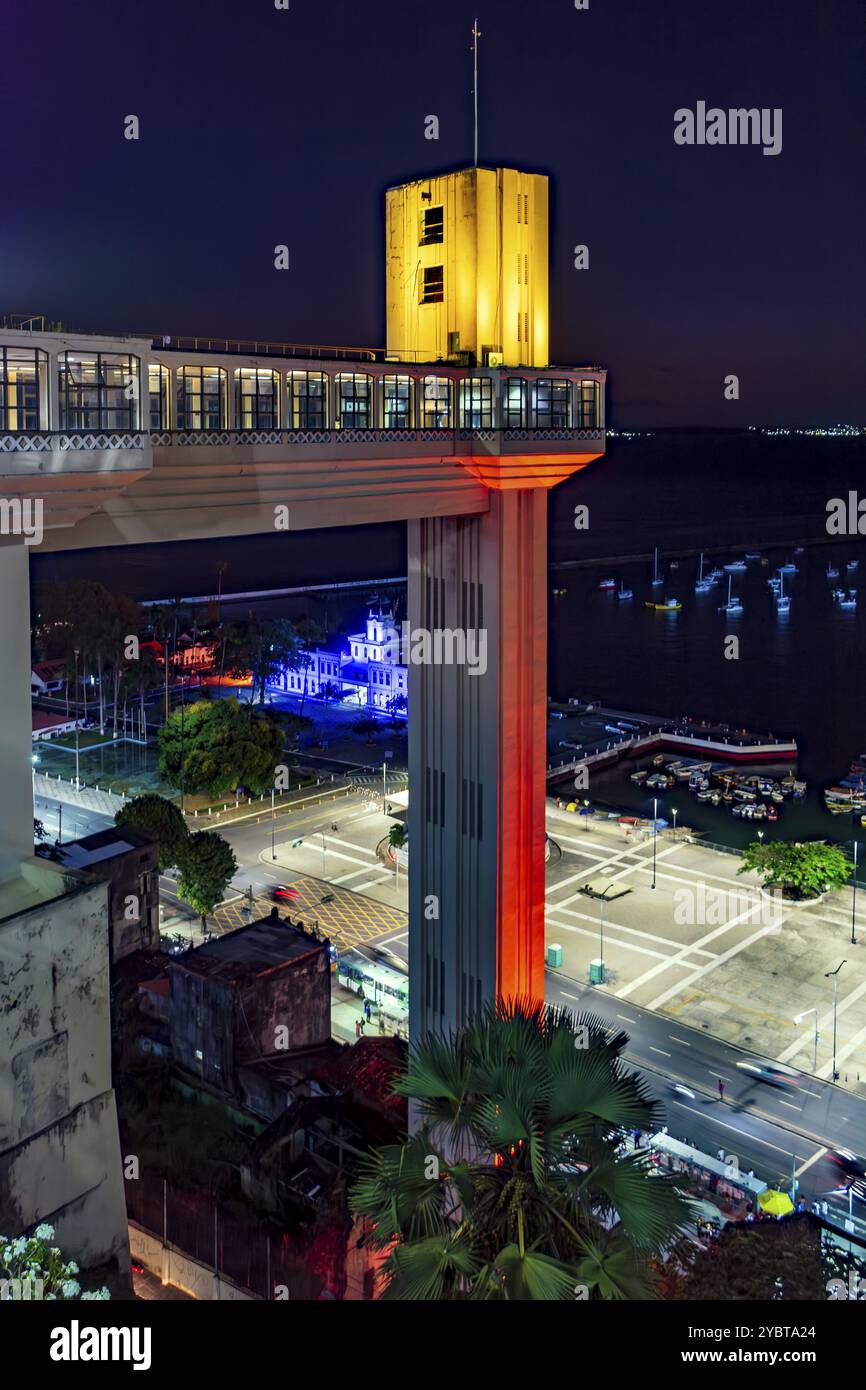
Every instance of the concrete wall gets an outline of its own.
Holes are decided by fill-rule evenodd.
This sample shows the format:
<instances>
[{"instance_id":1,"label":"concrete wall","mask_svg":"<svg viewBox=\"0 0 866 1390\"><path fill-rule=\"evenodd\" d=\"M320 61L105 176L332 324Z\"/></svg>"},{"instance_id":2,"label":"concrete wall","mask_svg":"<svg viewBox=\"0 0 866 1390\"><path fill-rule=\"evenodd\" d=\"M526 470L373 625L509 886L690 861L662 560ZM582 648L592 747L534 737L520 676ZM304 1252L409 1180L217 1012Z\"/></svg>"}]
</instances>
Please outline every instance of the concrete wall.
<instances>
[{"instance_id":1,"label":"concrete wall","mask_svg":"<svg viewBox=\"0 0 866 1390\"><path fill-rule=\"evenodd\" d=\"M128 1269L125 1208L115 1101L111 1079L108 958L108 897L106 885L90 885L21 911L0 923L0 1059L0 1231L15 1235L43 1220L55 1225L61 1250L83 1267L114 1260L121 1271ZM64 877L57 874L58 893L62 893Z\"/></svg>"},{"instance_id":2,"label":"concrete wall","mask_svg":"<svg viewBox=\"0 0 866 1390\"><path fill-rule=\"evenodd\" d=\"M165 1243L157 1236L130 1221L128 1228L130 1253L133 1259L141 1263L148 1270L159 1277L164 1285L171 1285L199 1300L234 1301L257 1301L253 1295L215 1273L212 1268L192 1259L170 1243Z\"/></svg>"}]
</instances>

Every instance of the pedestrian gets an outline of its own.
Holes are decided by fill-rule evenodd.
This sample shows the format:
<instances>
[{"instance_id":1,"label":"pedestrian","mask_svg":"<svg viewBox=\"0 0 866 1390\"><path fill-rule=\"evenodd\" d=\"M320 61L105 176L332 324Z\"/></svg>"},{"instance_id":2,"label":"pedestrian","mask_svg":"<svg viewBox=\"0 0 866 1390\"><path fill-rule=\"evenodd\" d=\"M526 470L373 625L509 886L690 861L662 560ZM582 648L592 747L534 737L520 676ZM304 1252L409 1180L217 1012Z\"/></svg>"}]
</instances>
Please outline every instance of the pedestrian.
<instances>
[{"instance_id":1,"label":"pedestrian","mask_svg":"<svg viewBox=\"0 0 866 1390\"><path fill-rule=\"evenodd\" d=\"M369 999L365 999L364 1004L364 1014L366 1022L369 1022L371 1018L371 1008L370 1004Z\"/></svg>"},{"instance_id":2,"label":"pedestrian","mask_svg":"<svg viewBox=\"0 0 866 1390\"><path fill-rule=\"evenodd\" d=\"M635 1149L639 1149L641 1138L641 1130L636 1127L634 1135L634 1145Z\"/></svg>"},{"instance_id":3,"label":"pedestrian","mask_svg":"<svg viewBox=\"0 0 866 1390\"><path fill-rule=\"evenodd\" d=\"M356 1029L356 1040L359 1040L361 1035L361 1019L356 1019L355 1027Z\"/></svg>"},{"instance_id":4,"label":"pedestrian","mask_svg":"<svg viewBox=\"0 0 866 1390\"><path fill-rule=\"evenodd\" d=\"M827 1201L823 1200L821 1204L821 1211L823 1216L825 1220L829 1218L829 1205Z\"/></svg>"},{"instance_id":5,"label":"pedestrian","mask_svg":"<svg viewBox=\"0 0 866 1390\"><path fill-rule=\"evenodd\" d=\"M720 1078L718 1082L718 1089L719 1097L722 1102L724 1101L725 1089L725 1082Z\"/></svg>"}]
</instances>

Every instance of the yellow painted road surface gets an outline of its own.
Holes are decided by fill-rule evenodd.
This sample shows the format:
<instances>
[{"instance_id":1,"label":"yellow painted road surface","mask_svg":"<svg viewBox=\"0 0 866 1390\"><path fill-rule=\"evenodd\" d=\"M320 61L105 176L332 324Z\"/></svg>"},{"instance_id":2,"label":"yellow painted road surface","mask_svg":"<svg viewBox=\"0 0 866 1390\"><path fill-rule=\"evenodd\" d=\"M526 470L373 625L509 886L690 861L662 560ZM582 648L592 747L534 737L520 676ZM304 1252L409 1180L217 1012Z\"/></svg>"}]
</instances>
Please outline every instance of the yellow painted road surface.
<instances>
[{"instance_id":1,"label":"yellow painted road surface","mask_svg":"<svg viewBox=\"0 0 866 1390\"><path fill-rule=\"evenodd\" d=\"M381 937L407 931L408 914L359 894L312 877L300 876L285 879L286 886L298 892L298 898L276 904L266 893L255 896L253 904L253 921L269 916L272 907L277 906L282 917L290 916L293 921L302 920L308 927L317 922L320 929L340 950L372 942ZM219 907L213 914L218 934L222 935L247 924L244 912L249 904L245 896Z\"/></svg>"}]
</instances>

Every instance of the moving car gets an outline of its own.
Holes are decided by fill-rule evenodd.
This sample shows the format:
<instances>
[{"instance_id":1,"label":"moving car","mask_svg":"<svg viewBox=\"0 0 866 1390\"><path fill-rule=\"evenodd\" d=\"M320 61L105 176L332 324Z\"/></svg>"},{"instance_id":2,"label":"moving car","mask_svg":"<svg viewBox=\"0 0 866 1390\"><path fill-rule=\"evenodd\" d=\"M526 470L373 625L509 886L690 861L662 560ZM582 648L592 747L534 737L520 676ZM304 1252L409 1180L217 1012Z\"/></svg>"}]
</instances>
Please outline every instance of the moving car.
<instances>
[{"instance_id":1,"label":"moving car","mask_svg":"<svg viewBox=\"0 0 866 1390\"><path fill-rule=\"evenodd\" d=\"M286 885L276 885L271 889L270 894L271 899L275 901L289 901L298 899L300 895L298 891Z\"/></svg>"},{"instance_id":2,"label":"moving car","mask_svg":"<svg viewBox=\"0 0 866 1390\"><path fill-rule=\"evenodd\" d=\"M797 1089L799 1085L799 1074L792 1069L775 1062L771 1063L753 1063L745 1061L738 1061L735 1066L742 1071L753 1074L755 1079L776 1087L784 1089Z\"/></svg>"}]
</instances>

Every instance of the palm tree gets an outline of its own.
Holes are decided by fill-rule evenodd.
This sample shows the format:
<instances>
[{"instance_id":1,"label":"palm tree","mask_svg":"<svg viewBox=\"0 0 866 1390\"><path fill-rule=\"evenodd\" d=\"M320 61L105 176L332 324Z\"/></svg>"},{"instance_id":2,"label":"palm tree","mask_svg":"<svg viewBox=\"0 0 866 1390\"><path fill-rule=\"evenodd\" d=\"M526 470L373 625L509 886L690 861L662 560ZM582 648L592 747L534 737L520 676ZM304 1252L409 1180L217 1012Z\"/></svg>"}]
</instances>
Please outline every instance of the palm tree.
<instances>
[{"instance_id":1,"label":"palm tree","mask_svg":"<svg viewBox=\"0 0 866 1390\"><path fill-rule=\"evenodd\" d=\"M644 1299L654 1297L652 1260L675 1240L689 1220L689 1206L675 1178L653 1171L645 1156L623 1152L622 1133L633 1126L649 1133L660 1124L659 1110L644 1082L621 1063L627 1034L608 1030L600 1017L526 1003L489 1005L454 1036L429 1036L414 1047L396 1092L415 1101L422 1127L406 1143L377 1150L366 1159L351 1200L355 1211L369 1221L371 1242L390 1253L382 1269L387 1281L384 1297L395 1299Z\"/></svg>"}]
</instances>

